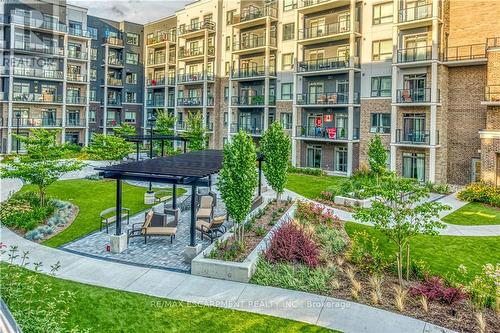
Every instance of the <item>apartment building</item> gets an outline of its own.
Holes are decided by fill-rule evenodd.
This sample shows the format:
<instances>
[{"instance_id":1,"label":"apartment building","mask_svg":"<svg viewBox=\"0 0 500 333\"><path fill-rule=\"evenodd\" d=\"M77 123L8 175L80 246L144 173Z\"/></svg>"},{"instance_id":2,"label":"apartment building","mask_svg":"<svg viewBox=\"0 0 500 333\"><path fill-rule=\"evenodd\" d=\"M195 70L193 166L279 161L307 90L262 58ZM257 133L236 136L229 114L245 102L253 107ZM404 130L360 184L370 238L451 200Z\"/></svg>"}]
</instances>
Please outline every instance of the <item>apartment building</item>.
<instances>
[{"instance_id":1,"label":"apartment building","mask_svg":"<svg viewBox=\"0 0 500 333\"><path fill-rule=\"evenodd\" d=\"M68 30L59 33L62 44L76 37L86 43L81 48L90 52L81 73L88 75L84 85L89 102L82 106L87 112L79 143L87 143L88 137L84 132L109 132L122 122L134 123L147 132L149 116L161 110L176 116L175 132L186 131L188 114L199 113L208 132L210 148L220 148L239 130L247 131L257 144L264 130L273 122L279 121L292 138L292 161L295 166L321 168L333 174L348 175L367 164L367 152L370 140L377 134L381 137L389 156L388 167L402 176L440 183L462 184L481 179L500 185L500 25L497 2L489 0L468 1L454 0L285 0L281 1L243 0L199 0L164 18L144 25L106 20L89 16L81 19L83 36L72 36ZM22 79L2 71L3 103L2 139L6 141L14 128L13 108L22 103L10 99L9 83ZM66 126L70 107L64 97L59 107L64 140L77 140L67 135L77 130ZM8 47L12 24L4 19L2 26L4 55L14 55L19 51ZM61 61L61 88L74 85L68 81L70 59L65 53ZM82 9L66 5L56 16L62 24L75 26L68 13Z\"/></svg>"}]
</instances>

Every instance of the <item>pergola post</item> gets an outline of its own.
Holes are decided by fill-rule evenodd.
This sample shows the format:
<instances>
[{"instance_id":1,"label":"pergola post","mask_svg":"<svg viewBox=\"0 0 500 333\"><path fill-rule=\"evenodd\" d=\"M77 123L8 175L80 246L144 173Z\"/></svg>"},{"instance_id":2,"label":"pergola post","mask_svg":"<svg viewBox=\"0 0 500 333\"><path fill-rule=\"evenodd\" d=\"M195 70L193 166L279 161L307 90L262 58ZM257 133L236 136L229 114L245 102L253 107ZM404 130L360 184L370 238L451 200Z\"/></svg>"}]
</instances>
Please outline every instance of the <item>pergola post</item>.
<instances>
[{"instance_id":1,"label":"pergola post","mask_svg":"<svg viewBox=\"0 0 500 333\"><path fill-rule=\"evenodd\" d=\"M258 196L261 196L262 178L262 161L260 158L258 161Z\"/></svg>"},{"instance_id":2,"label":"pergola post","mask_svg":"<svg viewBox=\"0 0 500 333\"><path fill-rule=\"evenodd\" d=\"M161 155L163 158L164 154L164 141L162 138L161 143Z\"/></svg>"},{"instance_id":3,"label":"pergola post","mask_svg":"<svg viewBox=\"0 0 500 333\"><path fill-rule=\"evenodd\" d=\"M187 142L185 139L183 142L183 153L186 153L187 149Z\"/></svg>"},{"instance_id":4,"label":"pergola post","mask_svg":"<svg viewBox=\"0 0 500 333\"><path fill-rule=\"evenodd\" d=\"M122 182L121 178L117 178L116 181L116 227L115 234L110 236L110 251L114 253L121 253L127 249L127 234L122 232L121 223L122 225Z\"/></svg>"},{"instance_id":5,"label":"pergola post","mask_svg":"<svg viewBox=\"0 0 500 333\"><path fill-rule=\"evenodd\" d=\"M190 246L193 247L195 246L196 226L196 196L195 198L197 189L196 184L192 184L191 188L192 192L191 197L191 216L190 237Z\"/></svg>"},{"instance_id":6,"label":"pergola post","mask_svg":"<svg viewBox=\"0 0 500 333\"><path fill-rule=\"evenodd\" d=\"M139 158L139 143L141 142L137 141L136 144L136 159L138 162Z\"/></svg>"},{"instance_id":7,"label":"pergola post","mask_svg":"<svg viewBox=\"0 0 500 333\"><path fill-rule=\"evenodd\" d=\"M177 208L177 195L176 190L177 188L177 184L173 183L173 189L172 187L173 192L172 201L172 208L175 209Z\"/></svg>"}]
</instances>

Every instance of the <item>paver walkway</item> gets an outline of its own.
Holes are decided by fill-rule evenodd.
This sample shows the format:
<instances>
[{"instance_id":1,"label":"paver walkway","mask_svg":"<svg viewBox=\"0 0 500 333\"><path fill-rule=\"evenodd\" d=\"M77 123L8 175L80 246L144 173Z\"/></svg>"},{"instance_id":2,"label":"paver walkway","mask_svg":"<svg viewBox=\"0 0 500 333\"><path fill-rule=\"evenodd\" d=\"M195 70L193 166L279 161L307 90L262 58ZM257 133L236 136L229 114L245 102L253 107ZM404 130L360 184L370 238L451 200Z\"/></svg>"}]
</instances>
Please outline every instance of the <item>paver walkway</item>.
<instances>
[{"instance_id":1,"label":"paver walkway","mask_svg":"<svg viewBox=\"0 0 500 333\"><path fill-rule=\"evenodd\" d=\"M491 225L469 226L448 224L443 222L445 225L444 229L439 230L439 235L458 236L500 236L500 225ZM440 213L440 218L441 218L457 210L467 204L467 203L456 198L456 194L454 193L436 200L436 201L447 205L451 207L451 209ZM341 220L363 224L372 225L372 223L361 223L354 218L352 213L322 204L324 206L334 211L334 214L338 216ZM284 197L288 196L293 198L297 198L301 200L314 201L306 198L292 191L285 189Z\"/></svg>"},{"instance_id":2,"label":"paver walkway","mask_svg":"<svg viewBox=\"0 0 500 333\"><path fill-rule=\"evenodd\" d=\"M0 228L1 240L6 246L17 245L20 252L29 251L29 262L43 262L42 271L48 273L51 265L59 261L62 266L56 277L70 280L110 288L178 300L269 315L301 321L345 332L368 333L419 333L452 332L452 331L415 319L379 309L356 303L323 296L289 290L207 278L169 271L135 266L90 258L47 247L27 240L5 228ZM7 253L0 258L7 261Z\"/></svg>"}]
</instances>

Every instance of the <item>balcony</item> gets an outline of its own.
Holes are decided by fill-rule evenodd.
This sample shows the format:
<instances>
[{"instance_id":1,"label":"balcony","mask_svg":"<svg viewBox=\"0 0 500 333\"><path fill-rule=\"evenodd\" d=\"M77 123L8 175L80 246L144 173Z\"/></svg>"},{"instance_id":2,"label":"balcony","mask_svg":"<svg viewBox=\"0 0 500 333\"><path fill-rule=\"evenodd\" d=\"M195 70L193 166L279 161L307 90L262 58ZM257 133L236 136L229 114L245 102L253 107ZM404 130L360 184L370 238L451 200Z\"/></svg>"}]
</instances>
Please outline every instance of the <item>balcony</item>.
<instances>
[{"instance_id":1,"label":"balcony","mask_svg":"<svg viewBox=\"0 0 500 333\"><path fill-rule=\"evenodd\" d=\"M106 81L107 85L107 86L118 87L123 87L123 80L119 78L108 77Z\"/></svg>"},{"instance_id":2,"label":"balcony","mask_svg":"<svg viewBox=\"0 0 500 333\"><path fill-rule=\"evenodd\" d=\"M231 105L234 106L250 106L248 107L257 106L264 106L265 104L265 96L263 95L257 95L255 96L232 96ZM275 96L269 96L269 104L267 105L275 105L276 101Z\"/></svg>"},{"instance_id":3,"label":"balcony","mask_svg":"<svg viewBox=\"0 0 500 333\"><path fill-rule=\"evenodd\" d=\"M333 127L323 126L317 127L314 125L310 126L297 126L295 133L296 137L324 141L343 141L348 140L348 131L346 127ZM354 128L353 136L353 140L359 139L359 128Z\"/></svg>"},{"instance_id":4,"label":"balcony","mask_svg":"<svg viewBox=\"0 0 500 333\"><path fill-rule=\"evenodd\" d=\"M13 101L16 102L36 103L53 104L61 104L63 101L63 97L61 96L51 94L29 93L13 93Z\"/></svg>"},{"instance_id":5,"label":"balcony","mask_svg":"<svg viewBox=\"0 0 500 333\"><path fill-rule=\"evenodd\" d=\"M480 44L475 44L456 46L447 48L444 57L444 61L448 63L447 66L455 66L467 64L472 65L480 64L484 64L487 62L487 58L486 54L487 50L487 43L478 43Z\"/></svg>"},{"instance_id":6,"label":"balcony","mask_svg":"<svg viewBox=\"0 0 500 333\"><path fill-rule=\"evenodd\" d=\"M169 41L170 42L175 42L176 40L176 36L175 34L163 33L158 33L150 37L148 37L146 41L146 43L148 46L162 43Z\"/></svg>"},{"instance_id":7,"label":"balcony","mask_svg":"<svg viewBox=\"0 0 500 333\"><path fill-rule=\"evenodd\" d=\"M62 120L59 118L20 118L19 121L19 127L61 127L62 125ZM17 119L13 124L13 126L17 127Z\"/></svg>"},{"instance_id":8,"label":"balcony","mask_svg":"<svg viewBox=\"0 0 500 333\"><path fill-rule=\"evenodd\" d=\"M119 48L123 48L124 47L124 43L123 39L116 37L104 37L103 40L103 44L106 45L113 47Z\"/></svg>"},{"instance_id":9,"label":"balcony","mask_svg":"<svg viewBox=\"0 0 500 333\"><path fill-rule=\"evenodd\" d=\"M431 102L431 88L423 88L421 89L398 89L396 99L397 103L406 104L425 104ZM439 97L439 92L438 95Z\"/></svg>"},{"instance_id":10,"label":"balcony","mask_svg":"<svg viewBox=\"0 0 500 333\"><path fill-rule=\"evenodd\" d=\"M147 79L146 82L146 86L149 88L162 87L167 86L165 85L171 86L175 85L175 78L173 77L161 77L163 78L155 79Z\"/></svg>"},{"instance_id":11,"label":"balcony","mask_svg":"<svg viewBox=\"0 0 500 333\"><path fill-rule=\"evenodd\" d=\"M5 50L9 49L10 50L8 41L4 40L0 40L0 48L1 50Z\"/></svg>"},{"instance_id":12,"label":"balcony","mask_svg":"<svg viewBox=\"0 0 500 333\"><path fill-rule=\"evenodd\" d=\"M86 105L87 103L87 98L83 96L67 96L66 99L66 104L82 105Z\"/></svg>"},{"instance_id":13,"label":"balcony","mask_svg":"<svg viewBox=\"0 0 500 333\"><path fill-rule=\"evenodd\" d=\"M246 79L251 78L253 79L261 77L264 78L266 75L266 66L262 65L260 66L256 66L234 70L232 72L232 76L231 74L232 79ZM269 76L276 76L276 68L274 67L269 67L269 73L268 71Z\"/></svg>"},{"instance_id":14,"label":"balcony","mask_svg":"<svg viewBox=\"0 0 500 333\"><path fill-rule=\"evenodd\" d=\"M305 45L317 43L327 41L339 40L348 38L347 34L351 33L350 19L347 20L339 22L333 23L317 26L312 26L305 28L299 30L298 42ZM357 32L359 29L359 23L357 20L355 23L354 31Z\"/></svg>"},{"instance_id":15,"label":"balcony","mask_svg":"<svg viewBox=\"0 0 500 333\"><path fill-rule=\"evenodd\" d=\"M179 74L177 77L177 83L180 84L193 83L197 83L205 81L205 80L209 81L213 81L214 79L214 75L212 72L206 73L201 72L201 73L192 73Z\"/></svg>"},{"instance_id":16,"label":"balcony","mask_svg":"<svg viewBox=\"0 0 500 333\"><path fill-rule=\"evenodd\" d=\"M7 92L1 91L0 92L0 101L8 101L9 95Z\"/></svg>"},{"instance_id":17,"label":"balcony","mask_svg":"<svg viewBox=\"0 0 500 333\"><path fill-rule=\"evenodd\" d=\"M263 134L264 130L260 124L251 125L238 122L239 123L232 123L230 127L230 133L237 133L241 130L249 134L259 136ZM261 124L263 124L263 120L261 120Z\"/></svg>"},{"instance_id":18,"label":"balcony","mask_svg":"<svg viewBox=\"0 0 500 333\"><path fill-rule=\"evenodd\" d=\"M420 5L414 7L404 8L399 10L398 18L398 22L401 29L401 25L404 25L404 28L415 28L430 25L432 21L433 14L432 3Z\"/></svg>"},{"instance_id":19,"label":"balcony","mask_svg":"<svg viewBox=\"0 0 500 333\"><path fill-rule=\"evenodd\" d=\"M14 50L19 51L23 51L35 53L38 53L63 57L64 55L64 48L62 47L52 46L48 46L44 44L37 43L23 42L15 42L14 45Z\"/></svg>"},{"instance_id":20,"label":"balcony","mask_svg":"<svg viewBox=\"0 0 500 333\"><path fill-rule=\"evenodd\" d=\"M411 48L401 49L397 50L397 63L408 63L428 61L432 60L432 46L428 46Z\"/></svg>"},{"instance_id":21,"label":"balcony","mask_svg":"<svg viewBox=\"0 0 500 333\"><path fill-rule=\"evenodd\" d=\"M119 127L123 124L122 123L120 119L107 119L106 122L106 127L108 128ZM100 127L103 127L104 121L102 118L100 121ZM116 115L119 117L119 114Z\"/></svg>"},{"instance_id":22,"label":"balcony","mask_svg":"<svg viewBox=\"0 0 500 333\"><path fill-rule=\"evenodd\" d=\"M296 103L298 105L324 106L344 105L349 103L349 96L347 92L343 93L335 92L323 92L325 93L297 94ZM355 92L354 103L359 103L359 93Z\"/></svg>"},{"instance_id":23,"label":"balcony","mask_svg":"<svg viewBox=\"0 0 500 333\"><path fill-rule=\"evenodd\" d=\"M147 64L148 66L152 66L165 65L166 61L166 59L165 54L161 54L163 55L159 55L152 58L149 58Z\"/></svg>"},{"instance_id":24,"label":"balcony","mask_svg":"<svg viewBox=\"0 0 500 333\"><path fill-rule=\"evenodd\" d=\"M272 20L277 20L278 16L278 10L275 2L274 4L267 5L262 7L258 7L254 5L250 5L246 7L241 10L241 14L234 16L231 22L234 26L240 29L244 29L249 27L254 26L265 24L268 17Z\"/></svg>"},{"instance_id":25,"label":"balcony","mask_svg":"<svg viewBox=\"0 0 500 333\"><path fill-rule=\"evenodd\" d=\"M30 17L14 13L11 16L11 23L35 29L49 30L52 32L58 32L63 33L67 31L66 25L60 23L47 20L43 20Z\"/></svg>"},{"instance_id":26,"label":"balcony","mask_svg":"<svg viewBox=\"0 0 500 333\"><path fill-rule=\"evenodd\" d=\"M122 107L122 103L121 99L109 98L108 98L107 102L107 106L110 107Z\"/></svg>"},{"instance_id":27,"label":"balcony","mask_svg":"<svg viewBox=\"0 0 500 333\"><path fill-rule=\"evenodd\" d=\"M123 59L117 58L108 58L107 64L111 67L123 67L124 65ZM103 61L105 62L104 58Z\"/></svg>"},{"instance_id":28,"label":"balcony","mask_svg":"<svg viewBox=\"0 0 500 333\"><path fill-rule=\"evenodd\" d=\"M396 129L396 138L395 142L398 144L409 145L430 145L430 131L426 130L402 129ZM440 132L436 131L436 143L439 143L439 133Z\"/></svg>"},{"instance_id":29,"label":"balcony","mask_svg":"<svg viewBox=\"0 0 500 333\"><path fill-rule=\"evenodd\" d=\"M262 35L256 37L246 38L240 41L233 41L233 47L232 51L236 53L242 54L249 53L253 53L259 51L255 49L261 48L263 52L267 46L275 48L276 46L276 37L270 37L270 43L268 46L266 43L266 35Z\"/></svg>"},{"instance_id":30,"label":"balcony","mask_svg":"<svg viewBox=\"0 0 500 333\"><path fill-rule=\"evenodd\" d=\"M14 67L14 76L32 77L36 78L40 78L52 80L63 80L64 76L64 75L63 71L59 70L52 70L36 68L35 68Z\"/></svg>"},{"instance_id":31,"label":"balcony","mask_svg":"<svg viewBox=\"0 0 500 333\"><path fill-rule=\"evenodd\" d=\"M203 105L203 101L202 97L188 97L186 98L178 98L177 101L177 106L190 107L202 107Z\"/></svg>"},{"instance_id":32,"label":"balcony","mask_svg":"<svg viewBox=\"0 0 500 333\"><path fill-rule=\"evenodd\" d=\"M480 104L486 105L489 105L496 106L500 105L500 85L489 85L485 87L485 101Z\"/></svg>"},{"instance_id":33,"label":"balcony","mask_svg":"<svg viewBox=\"0 0 500 333\"><path fill-rule=\"evenodd\" d=\"M190 48L188 49L184 48L180 48L179 51L179 59L194 58L202 57L205 55L205 51L203 47L199 47L195 48ZM215 47L211 46L207 48L207 55L212 57L215 56Z\"/></svg>"},{"instance_id":34,"label":"balcony","mask_svg":"<svg viewBox=\"0 0 500 333\"><path fill-rule=\"evenodd\" d=\"M351 2L348 0L298 0L298 11L304 14L308 14L338 7L347 5Z\"/></svg>"},{"instance_id":35,"label":"balcony","mask_svg":"<svg viewBox=\"0 0 500 333\"><path fill-rule=\"evenodd\" d=\"M296 71L299 73L303 73L323 71L336 71L346 69L348 69L350 66L349 58L343 57L333 57L331 58L322 59L314 60L310 60L298 62ZM356 57L355 60L354 67L359 68L359 58Z\"/></svg>"},{"instance_id":36,"label":"balcony","mask_svg":"<svg viewBox=\"0 0 500 333\"><path fill-rule=\"evenodd\" d=\"M84 127L86 126L85 121L84 119L75 119L67 118L66 121L66 126L69 127Z\"/></svg>"},{"instance_id":37,"label":"balcony","mask_svg":"<svg viewBox=\"0 0 500 333\"><path fill-rule=\"evenodd\" d=\"M146 106L149 107L157 107L161 108L165 107L165 102L163 96L162 98L148 99L146 103Z\"/></svg>"},{"instance_id":38,"label":"balcony","mask_svg":"<svg viewBox=\"0 0 500 333\"><path fill-rule=\"evenodd\" d=\"M178 36L182 36L186 37L186 35L190 35L190 37L192 37L197 36L202 34L207 30L211 32L215 32L216 25L215 23L211 21L206 21L205 20L191 24L179 27L178 32Z\"/></svg>"},{"instance_id":39,"label":"balcony","mask_svg":"<svg viewBox=\"0 0 500 333\"><path fill-rule=\"evenodd\" d=\"M68 73L67 76L67 80L72 82L76 82L85 83L87 82L87 75L85 75L74 73Z\"/></svg>"},{"instance_id":40,"label":"balcony","mask_svg":"<svg viewBox=\"0 0 500 333\"><path fill-rule=\"evenodd\" d=\"M85 30L73 28L68 28L68 34L74 37L91 38L91 36L90 32Z\"/></svg>"},{"instance_id":41,"label":"balcony","mask_svg":"<svg viewBox=\"0 0 500 333\"><path fill-rule=\"evenodd\" d=\"M78 60L87 61L88 59L88 53L75 50L68 50L68 58L72 60Z\"/></svg>"}]
</instances>

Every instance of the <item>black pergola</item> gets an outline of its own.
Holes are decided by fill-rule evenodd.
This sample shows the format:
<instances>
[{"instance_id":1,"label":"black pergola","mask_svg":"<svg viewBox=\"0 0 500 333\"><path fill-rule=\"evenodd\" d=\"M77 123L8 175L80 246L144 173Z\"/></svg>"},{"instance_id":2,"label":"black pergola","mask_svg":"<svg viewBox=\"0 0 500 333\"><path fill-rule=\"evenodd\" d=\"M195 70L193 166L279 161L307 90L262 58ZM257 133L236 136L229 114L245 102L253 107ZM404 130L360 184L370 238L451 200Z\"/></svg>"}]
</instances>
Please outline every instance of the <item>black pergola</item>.
<instances>
[{"instance_id":1,"label":"black pergola","mask_svg":"<svg viewBox=\"0 0 500 333\"><path fill-rule=\"evenodd\" d=\"M190 185L192 190L191 201L191 209L190 246L195 246L195 235L196 231L195 226L195 206L196 204L195 199L196 191L198 186L208 187L211 186L211 176L219 172L222 167L223 154L221 150L203 150L177 155L124 163L104 167L96 168L96 170L100 170L105 178L116 179L117 183L116 194L116 211L120 212L122 208L122 180L131 180L173 184L173 188L172 207L176 209L176 188L178 184L185 185ZM121 214L116 214L116 235L121 235Z\"/></svg>"},{"instance_id":2,"label":"black pergola","mask_svg":"<svg viewBox=\"0 0 500 333\"><path fill-rule=\"evenodd\" d=\"M165 141L179 141L183 142L183 152L186 153L188 139L182 136L170 135L161 135L155 134L157 135L141 135L125 136L125 140L136 144L136 152L137 160L139 160L139 147L141 143L148 140L151 146L153 141L160 141L161 145L161 156L165 155L164 154L164 145ZM149 157L152 158L152 156Z\"/></svg>"}]
</instances>

